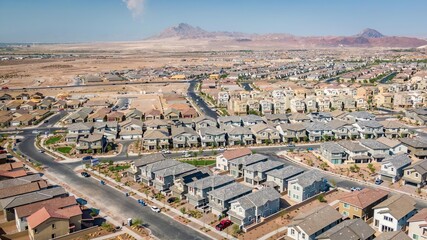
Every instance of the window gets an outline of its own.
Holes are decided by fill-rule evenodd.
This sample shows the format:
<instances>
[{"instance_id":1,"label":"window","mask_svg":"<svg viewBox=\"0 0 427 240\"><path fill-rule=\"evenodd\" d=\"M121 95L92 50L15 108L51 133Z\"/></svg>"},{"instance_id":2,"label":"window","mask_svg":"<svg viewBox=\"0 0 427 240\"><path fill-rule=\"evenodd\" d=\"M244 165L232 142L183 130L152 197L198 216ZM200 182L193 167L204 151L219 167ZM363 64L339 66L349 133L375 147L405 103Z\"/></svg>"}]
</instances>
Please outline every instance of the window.
<instances>
[{"instance_id":1,"label":"window","mask_svg":"<svg viewBox=\"0 0 427 240\"><path fill-rule=\"evenodd\" d=\"M295 230L293 229L291 229L291 235L294 235L295 234Z\"/></svg>"},{"instance_id":2,"label":"window","mask_svg":"<svg viewBox=\"0 0 427 240\"><path fill-rule=\"evenodd\" d=\"M347 211L343 211L343 215L346 216L348 216L349 215Z\"/></svg>"},{"instance_id":3,"label":"window","mask_svg":"<svg viewBox=\"0 0 427 240\"><path fill-rule=\"evenodd\" d=\"M306 237L305 233L302 233L302 238L305 239L305 235Z\"/></svg>"},{"instance_id":4,"label":"window","mask_svg":"<svg viewBox=\"0 0 427 240\"><path fill-rule=\"evenodd\" d=\"M384 216L384 220L391 222L394 220L390 217L386 216Z\"/></svg>"},{"instance_id":5,"label":"window","mask_svg":"<svg viewBox=\"0 0 427 240\"><path fill-rule=\"evenodd\" d=\"M35 235L36 234L38 233L38 232L36 228L34 230Z\"/></svg>"},{"instance_id":6,"label":"window","mask_svg":"<svg viewBox=\"0 0 427 240\"><path fill-rule=\"evenodd\" d=\"M344 208L348 208L347 209L351 206L349 204L345 203L344 204Z\"/></svg>"},{"instance_id":7,"label":"window","mask_svg":"<svg viewBox=\"0 0 427 240\"><path fill-rule=\"evenodd\" d=\"M55 224L52 224L52 229L56 229L56 228Z\"/></svg>"},{"instance_id":8,"label":"window","mask_svg":"<svg viewBox=\"0 0 427 240\"><path fill-rule=\"evenodd\" d=\"M413 234L412 238L415 240L416 240L420 239L417 237L420 237L416 234Z\"/></svg>"},{"instance_id":9,"label":"window","mask_svg":"<svg viewBox=\"0 0 427 240\"><path fill-rule=\"evenodd\" d=\"M55 233L54 235L53 233L51 236L52 239L56 237Z\"/></svg>"},{"instance_id":10,"label":"window","mask_svg":"<svg viewBox=\"0 0 427 240\"><path fill-rule=\"evenodd\" d=\"M418 177L420 175L417 173L415 173L415 177Z\"/></svg>"}]
</instances>

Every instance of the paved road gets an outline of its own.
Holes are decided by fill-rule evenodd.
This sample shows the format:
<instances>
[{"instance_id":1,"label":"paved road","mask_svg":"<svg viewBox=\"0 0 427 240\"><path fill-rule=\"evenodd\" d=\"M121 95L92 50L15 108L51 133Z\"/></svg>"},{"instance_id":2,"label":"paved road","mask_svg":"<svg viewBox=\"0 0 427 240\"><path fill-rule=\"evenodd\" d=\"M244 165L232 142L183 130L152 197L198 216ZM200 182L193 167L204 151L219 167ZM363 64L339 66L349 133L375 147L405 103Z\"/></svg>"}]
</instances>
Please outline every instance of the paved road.
<instances>
[{"instance_id":1,"label":"paved road","mask_svg":"<svg viewBox=\"0 0 427 240\"><path fill-rule=\"evenodd\" d=\"M46 169L60 180L71 186L77 187L80 192L86 196L90 196L90 200L100 205L105 206L112 212L122 217L124 222L128 218L141 218L148 226L155 236L161 239L207 239L205 236L177 222L162 214L157 214L151 211L150 207L142 207L134 200L125 196L121 193L107 186L102 186L96 181L90 178L84 178L77 174L69 166L54 161L50 156L38 152L34 145L35 135L30 134L26 134L23 140L17 147L20 152L34 160L44 165Z\"/></svg>"},{"instance_id":2,"label":"paved road","mask_svg":"<svg viewBox=\"0 0 427 240\"><path fill-rule=\"evenodd\" d=\"M205 101L195 93L195 88L198 82L197 80L192 80L188 89L187 95L191 98L194 104L196 104L203 113L205 115L213 118L216 119L218 118L218 115L216 111L211 109Z\"/></svg>"}]
</instances>

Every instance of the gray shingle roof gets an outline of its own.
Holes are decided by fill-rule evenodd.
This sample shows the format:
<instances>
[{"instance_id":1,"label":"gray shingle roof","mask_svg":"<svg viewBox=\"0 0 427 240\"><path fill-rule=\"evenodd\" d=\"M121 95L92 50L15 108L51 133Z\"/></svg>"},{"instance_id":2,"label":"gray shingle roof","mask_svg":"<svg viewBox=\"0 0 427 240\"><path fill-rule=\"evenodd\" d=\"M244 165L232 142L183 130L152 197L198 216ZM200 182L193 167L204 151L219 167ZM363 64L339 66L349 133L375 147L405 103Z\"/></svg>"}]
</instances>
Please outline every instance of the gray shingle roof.
<instances>
[{"instance_id":1,"label":"gray shingle roof","mask_svg":"<svg viewBox=\"0 0 427 240\"><path fill-rule=\"evenodd\" d=\"M355 124L357 124L362 127L378 128L382 127L382 123L381 125L379 122L372 120L368 120L370 121L360 121Z\"/></svg>"},{"instance_id":2,"label":"gray shingle roof","mask_svg":"<svg viewBox=\"0 0 427 240\"><path fill-rule=\"evenodd\" d=\"M233 127L229 129L225 130L229 133L227 134L234 135L240 135L244 134L245 135L252 134L252 132L249 128L245 127L241 127L239 126L237 127Z\"/></svg>"},{"instance_id":3,"label":"gray shingle roof","mask_svg":"<svg viewBox=\"0 0 427 240\"><path fill-rule=\"evenodd\" d=\"M386 150L390 147L376 140L372 139L360 139L359 142L362 145L368 148L375 150Z\"/></svg>"},{"instance_id":4,"label":"gray shingle roof","mask_svg":"<svg viewBox=\"0 0 427 240\"><path fill-rule=\"evenodd\" d=\"M16 196L3 199L0 200L0 204L3 209L12 208L28 204L53 198L57 196L63 195L67 193L65 189L61 187L53 187L55 188L50 188L26 194Z\"/></svg>"},{"instance_id":5,"label":"gray shingle roof","mask_svg":"<svg viewBox=\"0 0 427 240\"><path fill-rule=\"evenodd\" d=\"M351 112L346 115L351 116L356 118L373 119L376 118L374 117L376 116L368 112L364 111L354 111L356 112Z\"/></svg>"},{"instance_id":6,"label":"gray shingle roof","mask_svg":"<svg viewBox=\"0 0 427 240\"><path fill-rule=\"evenodd\" d=\"M208 193L211 196L217 199L222 199L220 200L226 201L231 199L237 196L241 195L245 193L250 193L252 190L252 188L242 184L238 183L233 183L212 191Z\"/></svg>"},{"instance_id":7,"label":"gray shingle roof","mask_svg":"<svg viewBox=\"0 0 427 240\"><path fill-rule=\"evenodd\" d=\"M340 153L345 152L345 149L338 144L334 142L324 142L326 143L322 143L321 146L322 149L325 149L329 152L334 153Z\"/></svg>"},{"instance_id":8,"label":"gray shingle roof","mask_svg":"<svg viewBox=\"0 0 427 240\"><path fill-rule=\"evenodd\" d=\"M210 187L215 188L218 186L223 185L227 183L231 183L235 181L233 177L225 175L213 175L187 184L188 187L191 187L199 189L204 189Z\"/></svg>"},{"instance_id":9,"label":"gray shingle roof","mask_svg":"<svg viewBox=\"0 0 427 240\"><path fill-rule=\"evenodd\" d=\"M260 162L247 166L243 168L244 170L262 172L266 172L273 169L277 168L284 165L283 163L276 161L269 160L261 162Z\"/></svg>"},{"instance_id":10,"label":"gray shingle roof","mask_svg":"<svg viewBox=\"0 0 427 240\"><path fill-rule=\"evenodd\" d=\"M152 163L157 162L163 160L167 159L166 158L163 153L155 153L151 154L144 155L139 159L136 160L132 163L137 167L138 167Z\"/></svg>"},{"instance_id":11,"label":"gray shingle roof","mask_svg":"<svg viewBox=\"0 0 427 240\"><path fill-rule=\"evenodd\" d=\"M411 197L404 194L400 194L398 195L394 195L384 201L373 207L373 209L379 209L384 208L388 209L380 212L386 212L390 214L395 218L399 220L415 209L415 204L416 204L415 200Z\"/></svg>"},{"instance_id":12,"label":"gray shingle roof","mask_svg":"<svg viewBox=\"0 0 427 240\"><path fill-rule=\"evenodd\" d=\"M212 127L201 128L200 130L200 134L203 135L218 135L225 134L225 131L215 127L210 126Z\"/></svg>"},{"instance_id":13,"label":"gray shingle roof","mask_svg":"<svg viewBox=\"0 0 427 240\"><path fill-rule=\"evenodd\" d=\"M171 176L176 176L187 172L192 171L196 169L196 167L190 164L186 163L183 163L159 170L155 172L156 176L164 176L162 177Z\"/></svg>"},{"instance_id":14,"label":"gray shingle roof","mask_svg":"<svg viewBox=\"0 0 427 240\"><path fill-rule=\"evenodd\" d=\"M175 160L169 159L165 159L167 160L164 160L152 163L142 167L141 170L142 171L147 171L154 172L180 164L182 163L180 162Z\"/></svg>"},{"instance_id":15,"label":"gray shingle roof","mask_svg":"<svg viewBox=\"0 0 427 240\"><path fill-rule=\"evenodd\" d=\"M322 234L317 237L317 239L340 240L364 240L369 239L375 234L375 230L371 228L368 224L361 219L354 219L350 220L344 221L328 230Z\"/></svg>"},{"instance_id":16,"label":"gray shingle roof","mask_svg":"<svg viewBox=\"0 0 427 240\"><path fill-rule=\"evenodd\" d=\"M338 144L344 148L350 151L355 152L367 152L368 150L368 149L355 142L349 141L339 141Z\"/></svg>"},{"instance_id":17,"label":"gray shingle roof","mask_svg":"<svg viewBox=\"0 0 427 240\"><path fill-rule=\"evenodd\" d=\"M266 156L261 154L255 153L257 154L248 155L234 159L233 158L230 162L240 165L241 163L243 166L247 166L258 162L267 160L269 158Z\"/></svg>"},{"instance_id":18,"label":"gray shingle roof","mask_svg":"<svg viewBox=\"0 0 427 240\"><path fill-rule=\"evenodd\" d=\"M393 231L389 232L384 232L374 239L377 240L411 240L411 239L408 235L401 231Z\"/></svg>"},{"instance_id":19,"label":"gray shingle roof","mask_svg":"<svg viewBox=\"0 0 427 240\"><path fill-rule=\"evenodd\" d=\"M414 164L406 168L412 168L417 172L422 175L426 173L427 173L427 160L422 160L418 162L417 162Z\"/></svg>"},{"instance_id":20,"label":"gray shingle roof","mask_svg":"<svg viewBox=\"0 0 427 240\"><path fill-rule=\"evenodd\" d=\"M296 179L298 184L302 187L306 187L311 185L315 182L318 182L323 180L323 175L318 171L314 170L310 170L310 171L305 172L289 180L294 180Z\"/></svg>"},{"instance_id":21,"label":"gray shingle roof","mask_svg":"<svg viewBox=\"0 0 427 240\"><path fill-rule=\"evenodd\" d=\"M390 163L396 168L398 169L402 167L410 164L412 160L406 155L408 154L401 154L399 155L394 155L387 158L382 161L383 164Z\"/></svg>"},{"instance_id":22,"label":"gray shingle roof","mask_svg":"<svg viewBox=\"0 0 427 240\"><path fill-rule=\"evenodd\" d=\"M267 187L260 190L249 194L237 199L232 202L238 202L243 209L246 210L255 207L260 207L266 204L267 202L271 202L279 199L281 196L276 190L272 188Z\"/></svg>"},{"instance_id":23,"label":"gray shingle roof","mask_svg":"<svg viewBox=\"0 0 427 240\"><path fill-rule=\"evenodd\" d=\"M267 172L267 175L272 176L276 178L283 179L287 179L295 176L296 175L304 172L305 171L301 168L290 165L280 169L277 169Z\"/></svg>"},{"instance_id":24,"label":"gray shingle roof","mask_svg":"<svg viewBox=\"0 0 427 240\"><path fill-rule=\"evenodd\" d=\"M279 125L285 133L287 130L294 131L301 131L306 129L306 126L304 124L300 123L294 123L288 124L290 123L284 123L286 124L281 124Z\"/></svg>"},{"instance_id":25,"label":"gray shingle roof","mask_svg":"<svg viewBox=\"0 0 427 240\"><path fill-rule=\"evenodd\" d=\"M318 122L313 122L311 123L307 123L305 124L307 131L314 131L318 130L325 131L329 131L333 129L328 125L326 123Z\"/></svg>"},{"instance_id":26,"label":"gray shingle roof","mask_svg":"<svg viewBox=\"0 0 427 240\"><path fill-rule=\"evenodd\" d=\"M325 204L310 210L312 211L305 212L295 217L289 226L291 227L295 226L299 226L304 232L310 236L336 221L340 220L342 218L341 214L332 207L327 204Z\"/></svg>"}]
</instances>

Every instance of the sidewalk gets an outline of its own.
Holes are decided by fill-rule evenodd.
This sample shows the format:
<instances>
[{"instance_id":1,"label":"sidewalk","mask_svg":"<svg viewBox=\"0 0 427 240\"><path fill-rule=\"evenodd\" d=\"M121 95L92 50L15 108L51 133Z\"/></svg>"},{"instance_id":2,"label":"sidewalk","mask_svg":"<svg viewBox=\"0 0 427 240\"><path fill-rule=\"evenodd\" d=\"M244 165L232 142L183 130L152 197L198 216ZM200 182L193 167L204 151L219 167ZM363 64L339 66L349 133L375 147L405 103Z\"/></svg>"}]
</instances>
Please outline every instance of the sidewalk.
<instances>
[{"instance_id":1,"label":"sidewalk","mask_svg":"<svg viewBox=\"0 0 427 240\"><path fill-rule=\"evenodd\" d=\"M121 187L129 192L134 192L137 196L142 197L151 201L159 207L163 207L169 210L167 213L163 212L162 213L170 217L175 220L175 216L181 216L191 221L191 223L186 224L186 225L210 238L215 239L225 238L228 239L236 239L224 232L218 231L213 227L208 224L204 223L198 219L192 217L187 215L182 214L179 210L172 207L153 198L152 199L144 193L142 193L123 184L117 184L115 180L100 173L93 169L93 172L98 176L103 178ZM207 234L199 229L204 227L210 230ZM123 191L118 189L114 186L109 186L116 190L123 192ZM198 224L197 226L189 225L192 223ZM94 175L93 178L98 179ZM130 196L136 200L137 198ZM170 216L169 213L173 213ZM217 236L211 236L212 234Z\"/></svg>"}]
</instances>

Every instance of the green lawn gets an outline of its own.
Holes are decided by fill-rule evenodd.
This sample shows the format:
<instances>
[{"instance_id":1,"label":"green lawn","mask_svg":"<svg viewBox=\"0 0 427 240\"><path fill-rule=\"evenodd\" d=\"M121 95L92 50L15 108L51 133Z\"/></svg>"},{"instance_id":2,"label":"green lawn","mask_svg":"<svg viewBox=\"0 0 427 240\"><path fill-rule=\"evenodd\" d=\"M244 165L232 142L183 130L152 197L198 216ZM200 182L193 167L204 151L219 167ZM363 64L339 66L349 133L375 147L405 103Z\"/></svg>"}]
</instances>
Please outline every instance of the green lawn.
<instances>
[{"instance_id":1,"label":"green lawn","mask_svg":"<svg viewBox=\"0 0 427 240\"><path fill-rule=\"evenodd\" d=\"M64 147L62 147L56 148L57 151L64 154L69 154L71 152L72 148L73 147L66 146Z\"/></svg>"},{"instance_id":2,"label":"green lawn","mask_svg":"<svg viewBox=\"0 0 427 240\"><path fill-rule=\"evenodd\" d=\"M55 136L53 137L52 137L46 140L46 145L49 145L54 144L61 140L62 138L62 136Z\"/></svg>"},{"instance_id":3,"label":"green lawn","mask_svg":"<svg viewBox=\"0 0 427 240\"><path fill-rule=\"evenodd\" d=\"M214 160L187 160L182 162L188 163L195 166L207 166L214 165L216 161Z\"/></svg>"},{"instance_id":4,"label":"green lawn","mask_svg":"<svg viewBox=\"0 0 427 240\"><path fill-rule=\"evenodd\" d=\"M129 165L120 165L116 166L109 166L109 171L115 172L124 170L129 168L131 166Z\"/></svg>"}]
</instances>

